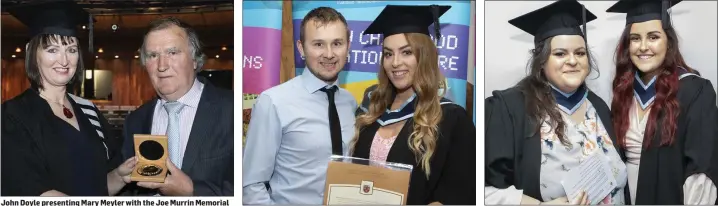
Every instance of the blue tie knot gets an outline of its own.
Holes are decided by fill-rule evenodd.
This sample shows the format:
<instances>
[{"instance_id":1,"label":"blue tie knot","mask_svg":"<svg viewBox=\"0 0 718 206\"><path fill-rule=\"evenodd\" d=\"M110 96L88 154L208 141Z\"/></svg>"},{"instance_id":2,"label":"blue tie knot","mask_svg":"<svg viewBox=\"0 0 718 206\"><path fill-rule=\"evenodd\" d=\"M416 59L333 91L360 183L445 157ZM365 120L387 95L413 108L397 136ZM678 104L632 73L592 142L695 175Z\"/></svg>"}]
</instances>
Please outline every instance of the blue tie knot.
<instances>
[{"instance_id":1,"label":"blue tie knot","mask_svg":"<svg viewBox=\"0 0 718 206\"><path fill-rule=\"evenodd\" d=\"M168 102L164 104L164 107L168 114L176 114L180 112L184 105L184 104L181 103L176 101L171 101L173 102Z\"/></svg>"}]
</instances>

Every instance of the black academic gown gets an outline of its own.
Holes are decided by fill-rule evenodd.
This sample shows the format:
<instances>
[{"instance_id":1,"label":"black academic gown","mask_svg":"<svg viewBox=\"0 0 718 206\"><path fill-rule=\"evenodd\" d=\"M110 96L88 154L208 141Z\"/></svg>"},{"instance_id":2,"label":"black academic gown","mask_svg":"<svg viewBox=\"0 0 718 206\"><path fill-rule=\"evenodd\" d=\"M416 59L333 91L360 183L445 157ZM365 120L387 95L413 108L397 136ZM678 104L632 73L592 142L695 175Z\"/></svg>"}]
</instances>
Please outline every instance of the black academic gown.
<instances>
[{"instance_id":1,"label":"black academic gown","mask_svg":"<svg viewBox=\"0 0 718 206\"><path fill-rule=\"evenodd\" d=\"M407 142L409 137L413 131L413 118L409 118L401 130L391 148L386 161L413 165L414 168L410 178L410 184L406 204L411 205L425 205L436 201L446 204L457 204L472 205L476 204L476 190L475 181L476 175L475 166L476 142L475 127L465 109L455 104L450 103L442 105L443 116L438 128L439 135L436 149L430 164L431 173L428 179L422 169L418 166L415 156L411 151ZM380 125L375 122L361 131L355 147L354 157L369 159L370 148L374 137Z\"/></svg>"},{"instance_id":2,"label":"black academic gown","mask_svg":"<svg viewBox=\"0 0 718 206\"><path fill-rule=\"evenodd\" d=\"M35 90L29 89L18 96L2 104L2 143L1 168L2 196L37 196L49 190L55 190L71 196L108 196L106 174L121 164L119 149L121 145L120 137L111 136L107 129L109 125L97 108L79 104L67 95L80 127L79 131L53 114L47 101L41 98ZM101 138L97 131L99 129L91 123L90 119L100 122L102 131L105 138ZM84 113L94 111L99 119Z\"/></svg>"},{"instance_id":3,"label":"black academic gown","mask_svg":"<svg viewBox=\"0 0 718 206\"><path fill-rule=\"evenodd\" d=\"M640 161L635 204L640 205L659 204L680 205L684 203L683 184L688 177L697 173L704 173L718 186L718 109L716 105L716 94L710 82L698 76L688 76L679 80L679 87L677 95L680 111L677 122L676 138L673 145L658 147L659 141L652 141L652 147L642 149ZM661 119L659 121L653 139L660 140ZM662 118L661 113L658 118Z\"/></svg>"},{"instance_id":4,"label":"black academic gown","mask_svg":"<svg viewBox=\"0 0 718 206\"><path fill-rule=\"evenodd\" d=\"M526 112L526 99L518 87L508 89L492 92L493 96L486 99L485 104L486 111L485 116L486 125L485 138L485 186L491 186L500 189L505 189L514 185L516 189L523 190L523 194L543 202L540 190L541 150L540 134L536 129L536 124L531 120ZM611 120L610 111L606 103L589 89L587 99L593 105L612 142L617 143ZM624 162L625 158L623 150L619 147L614 145ZM629 189L624 189L626 202L628 202Z\"/></svg>"}]
</instances>

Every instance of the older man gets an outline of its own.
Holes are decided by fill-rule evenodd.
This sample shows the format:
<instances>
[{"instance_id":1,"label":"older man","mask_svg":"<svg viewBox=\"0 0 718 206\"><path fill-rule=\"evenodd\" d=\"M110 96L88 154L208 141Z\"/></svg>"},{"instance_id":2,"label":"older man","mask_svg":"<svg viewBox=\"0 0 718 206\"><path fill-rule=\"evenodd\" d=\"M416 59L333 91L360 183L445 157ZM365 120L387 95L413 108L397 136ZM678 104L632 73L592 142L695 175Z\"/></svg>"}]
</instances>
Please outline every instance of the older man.
<instances>
[{"instance_id":1,"label":"older man","mask_svg":"<svg viewBox=\"0 0 718 206\"><path fill-rule=\"evenodd\" d=\"M141 62L148 74L158 96L141 106L127 117L124 129L125 141L123 152L125 159L134 156L133 134L167 135L169 156L167 163L169 174L163 183L140 182L126 186L126 194L134 195L223 196L233 196L233 92L213 86L204 79L198 79L197 74L202 68L205 56L202 52L199 39L195 31L188 25L175 18L169 17L153 21L141 47Z\"/></svg>"}]
</instances>

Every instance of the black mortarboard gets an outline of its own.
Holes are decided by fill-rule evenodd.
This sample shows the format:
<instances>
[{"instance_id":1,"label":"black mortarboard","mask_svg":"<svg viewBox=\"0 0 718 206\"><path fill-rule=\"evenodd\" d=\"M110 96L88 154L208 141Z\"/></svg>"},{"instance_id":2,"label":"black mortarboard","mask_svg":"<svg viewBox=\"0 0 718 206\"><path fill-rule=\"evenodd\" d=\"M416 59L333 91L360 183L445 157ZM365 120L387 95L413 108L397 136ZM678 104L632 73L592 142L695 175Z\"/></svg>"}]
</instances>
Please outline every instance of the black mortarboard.
<instances>
[{"instance_id":1,"label":"black mortarboard","mask_svg":"<svg viewBox=\"0 0 718 206\"><path fill-rule=\"evenodd\" d=\"M626 13L626 25L634 23L643 22L651 20L662 20L665 28L670 27L670 22L667 10L673 6L681 2L683 0L620 0L605 11L607 12L618 13Z\"/></svg>"},{"instance_id":2,"label":"black mortarboard","mask_svg":"<svg viewBox=\"0 0 718 206\"><path fill-rule=\"evenodd\" d=\"M35 1L7 8L7 11L18 20L28 27L30 36L33 37L40 34L55 34L65 36L70 36L77 37L77 25L89 24L89 30L92 31L92 24L95 20L82 8L73 1L56 1ZM92 41L91 32L90 34L90 42Z\"/></svg>"},{"instance_id":3,"label":"black mortarboard","mask_svg":"<svg viewBox=\"0 0 718 206\"><path fill-rule=\"evenodd\" d=\"M382 34L384 38L393 34L406 33L420 33L429 35L429 26L433 23L437 38L440 36L440 24L438 18L451 8L450 6L427 5L423 6L387 5L371 24L367 28L363 34Z\"/></svg>"},{"instance_id":4,"label":"black mortarboard","mask_svg":"<svg viewBox=\"0 0 718 206\"><path fill-rule=\"evenodd\" d=\"M560 0L539 9L515 18L509 21L509 23L534 36L534 42L536 43L550 37L561 35L582 35L586 41L586 23L596 19L596 16L575 0ZM583 24L583 33L579 26Z\"/></svg>"}]
</instances>

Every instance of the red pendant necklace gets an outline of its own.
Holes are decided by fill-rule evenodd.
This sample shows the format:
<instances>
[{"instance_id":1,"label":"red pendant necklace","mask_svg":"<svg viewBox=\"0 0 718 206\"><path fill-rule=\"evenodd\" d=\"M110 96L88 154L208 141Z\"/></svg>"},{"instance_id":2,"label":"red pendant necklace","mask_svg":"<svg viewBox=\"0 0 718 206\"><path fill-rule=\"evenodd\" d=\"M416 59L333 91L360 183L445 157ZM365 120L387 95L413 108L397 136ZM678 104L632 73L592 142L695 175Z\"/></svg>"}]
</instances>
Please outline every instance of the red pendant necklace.
<instances>
[{"instance_id":1,"label":"red pendant necklace","mask_svg":"<svg viewBox=\"0 0 718 206\"><path fill-rule=\"evenodd\" d=\"M42 96L47 100L57 104L63 107L63 113L65 117L69 119L73 118L73 114L72 114L71 110L64 106L65 105L56 101L53 101L41 94L40 95Z\"/></svg>"},{"instance_id":2,"label":"red pendant necklace","mask_svg":"<svg viewBox=\"0 0 718 206\"><path fill-rule=\"evenodd\" d=\"M66 117L69 119L73 118L73 114L72 113L68 108L63 105L62 104L63 108L63 113L65 116Z\"/></svg>"}]
</instances>

